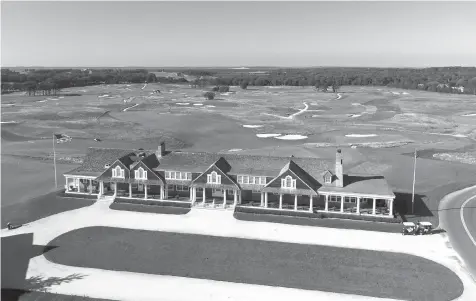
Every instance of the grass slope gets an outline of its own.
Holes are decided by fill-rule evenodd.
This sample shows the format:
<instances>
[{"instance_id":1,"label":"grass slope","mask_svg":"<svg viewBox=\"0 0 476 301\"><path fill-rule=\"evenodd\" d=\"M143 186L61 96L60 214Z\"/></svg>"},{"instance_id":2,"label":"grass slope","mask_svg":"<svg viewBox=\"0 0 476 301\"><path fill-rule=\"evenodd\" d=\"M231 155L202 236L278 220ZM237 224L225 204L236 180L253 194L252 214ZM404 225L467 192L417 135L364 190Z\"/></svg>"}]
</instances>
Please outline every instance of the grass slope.
<instances>
[{"instance_id":1,"label":"grass slope","mask_svg":"<svg viewBox=\"0 0 476 301\"><path fill-rule=\"evenodd\" d=\"M76 230L62 235L50 242L49 247L56 247L44 255L53 262L72 266L196 278L242 283L285 287L410 300L451 300L459 296L463 290L462 282L452 271L432 261L419 257L394 253L320 246L185 234L131 230L105 227L90 227Z\"/></svg>"},{"instance_id":2,"label":"grass slope","mask_svg":"<svg viewBox=\"0 0 476 301\"><path fill-rule=\"evenodd\" d=\"M34 198L27 201L2 207L1 214L1 228L5 228L7 223L10 222L13 224L25 224L51 215L92 205L96 201L93 199L87 199L68 197L62 197L58 195L56 191Z\"/></svg>"}]
</instances>

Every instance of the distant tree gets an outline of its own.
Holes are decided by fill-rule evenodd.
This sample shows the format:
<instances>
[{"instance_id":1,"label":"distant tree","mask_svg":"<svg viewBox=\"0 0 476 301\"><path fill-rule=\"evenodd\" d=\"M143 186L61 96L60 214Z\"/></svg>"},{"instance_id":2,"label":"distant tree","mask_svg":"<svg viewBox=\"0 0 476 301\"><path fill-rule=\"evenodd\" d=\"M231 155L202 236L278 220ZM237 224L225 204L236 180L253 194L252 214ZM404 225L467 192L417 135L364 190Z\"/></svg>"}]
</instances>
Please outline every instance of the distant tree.
<instances>
[{"instance_id":1,"label":"distant tree","mask_svg":"<svg viewBox=\"0 0 476 301\"><path fill-rule=\"evenodd\" d=\"M248 82L246 81L242 81L240 85L241 89L247 89L248 85Z\"/></svg>"},{"instance_id":2,"label":"distant tree","mask_svg":"<svg viewBox=\"0 0 476 301\"><path fill-rule=\"evenodd\" d=\"M212 88L213 93L214 92L218 92L220 88L219 86L216 86Z\"/></svg>"},{"instance_id":3,"label":"distant tree","mask_svg":"<svg viewBox=\"0 0 476 301\"><path fill-rule=\"evenodd\" d=\"M220 86L218 90L220 93L229 92L229 86Z\"/></svg>"},{"instance_id":4,"label":"distant tree","mask_svg":"<svg viewBox=\"0 0 476 301\"><path fill-rule=\"evenodd\" d=\"M207 92L203 94L204 97L209 100L213 100L215 96L215 93L213 92Z\"/></svg>"}]
</instances>

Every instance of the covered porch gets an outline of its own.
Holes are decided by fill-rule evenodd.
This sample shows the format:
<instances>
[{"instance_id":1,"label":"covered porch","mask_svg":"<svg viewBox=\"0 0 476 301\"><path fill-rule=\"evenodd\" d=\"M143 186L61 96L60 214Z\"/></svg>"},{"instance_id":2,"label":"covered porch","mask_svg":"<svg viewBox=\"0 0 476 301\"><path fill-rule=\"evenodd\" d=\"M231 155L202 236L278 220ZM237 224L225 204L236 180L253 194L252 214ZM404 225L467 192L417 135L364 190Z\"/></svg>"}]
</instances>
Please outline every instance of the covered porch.
<instances>
[{"instance_id":1,"label":"covered porch","mask_svg":"<svg viewBox=\"0 0 476 301\"><path fill-rule=\"evenodd\" d=\"M65 193L88 194L96 195L100 193L100 186L99 182L95 180L97 178L93 176L81 176L65 175Z\"/></svg>"},{"instance_id":2,"label":"covered porch","mask_svg":"<svg viewBox=\"0 0 476 301\"><path fill-rule=\"evenodd\" d=\"M299 211L314 212L315 202L318 193L312 190L298 189L287 189L266 187L259 192L259 201L255 201L254 199L243 201L243 206L267 209L285 210L292 211Z\"/></svg>"},{"instance_id":3,"label":"covered porch","mask_svg":"<svg viewBox=\"0 0 476 301\"><path fill-rule=\"evenodd\" d=\"M393 205L395 197L387 196L365 195L358 195L330 193L321 194L320 199L321 206L316 210L320 212L332 212L348 214L367 215L389 217L394 217L393 210Z\"/></svg>"},{"instance_id":4,"label":"covered porch","mask_svg":"<svg viewBox=\"0 0 476 301\"><path fill-rule=\"evenodd\" d=\"M191 194L190 198L192 203L192 206L202 208L223 208L221 209L233 208L241 202L241 190L236 186L231 185L194 183L191 187Z\"/></svg>"}]
</instances>

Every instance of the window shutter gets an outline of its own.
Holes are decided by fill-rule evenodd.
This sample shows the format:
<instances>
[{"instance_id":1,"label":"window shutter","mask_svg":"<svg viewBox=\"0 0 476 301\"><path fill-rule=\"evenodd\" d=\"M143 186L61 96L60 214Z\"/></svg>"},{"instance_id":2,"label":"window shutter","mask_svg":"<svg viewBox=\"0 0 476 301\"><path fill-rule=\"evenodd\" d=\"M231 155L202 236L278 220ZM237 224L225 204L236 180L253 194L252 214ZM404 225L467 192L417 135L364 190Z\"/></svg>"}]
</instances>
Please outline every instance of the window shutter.
<instances>
[{"instance_id":1,"label":"window shutter","mask_svg":"<svg viewBox=\"0 0 476 301\"><path fill-rule=\"evenodd\" d=\"M296 181L294 178L292 181L292 188L296 188Z\"/></svg>"},{"instance_id":2,"label":"window shutter","mask_svg":"<svg viewBox=\"0 0 476 301\"><path fill-rule=\"evenodd\" d=\"M243 182L243 176L240 176L240 174L237 178L237 182L240 184L244 183Z\"/></svg>"},{"instance_id":3,"label":"window shutter","mask_svg":"<svg viewBox=\"0 0 476 301\"><path fill-rule=\"evenodd\" d=\"M217 184L221 184L221 175L218 175L217 178Z\"/></svg>"},{"instance_id":4,"label":"window shutter","mask_svg":"<svg viewBox=\"0 0 476 301\"><path fill-rule=\"evenodd\" d=\"M211 176L209 173L207 176L207 182L210 183L211 183Z\"/></svg>"},{"instance_id":5,"label":"window shutter","mask_svg":"<svg viewBox=\"0 0 476 301\"><path fill-rule=\"evenodd\" d=\"M144 171L144 179L147 179L147 171Z\"/></svg>"},{"instance_id":6,"label":"window shutter","mask_svg":"<svg viewBox=\"0 0 476 301\"><path fill-rule=\"evenodd\" d=\"M139 178L138 174L138 170L135 170L135 177L136 179Z\"/></svg>"},{"instance_id":7,"label":"window shutter","mask_svg":"<svg viewBox=\"0 0 476 301\"><path fill-rule=\"evenodd\" d=\"M281 187L284 188L286 187L285 179L281 179Z\"/></svg>"}]
</instances>

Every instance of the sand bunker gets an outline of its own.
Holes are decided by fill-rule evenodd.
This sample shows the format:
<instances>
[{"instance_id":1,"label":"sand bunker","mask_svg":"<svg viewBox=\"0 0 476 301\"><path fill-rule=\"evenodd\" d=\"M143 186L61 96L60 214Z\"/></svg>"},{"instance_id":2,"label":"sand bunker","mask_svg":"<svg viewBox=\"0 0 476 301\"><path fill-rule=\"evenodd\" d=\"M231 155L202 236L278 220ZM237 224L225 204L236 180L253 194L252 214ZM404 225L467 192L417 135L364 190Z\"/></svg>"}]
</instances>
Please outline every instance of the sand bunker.
<instances>
[{"instance_id":1,"label":"sand bunker","mask_svg":"<svg viewBox=\"0 0 476 301\"><path fill-rule=\"evenodd\" d=\"M240 151L243 149L230 149L229 152L235 152Z\"/></svg>"},{"instance_id":2,"label":"sand bunker","mask_svg":"<svg viewBox=\"0 0 476 301\"><path fill-rule=\"evenodd\" d=\"M282 135L280 134L256 134L257 137L262 138L277 137Z\"/></svg>"},{"instance_id":3,"label":"sand bunker","mask_svg":"<svg viewBox=\"0 0 476 301\"><path fill-rule=\"evenodd\" d=\"M472 114L468 114L460 115L464 117L476 116L476 113L470 113Z\"/></svg>"},{"instance_id":4,"label":"sand bunker","mask_svg":"<svg viewBox=\"0 0 476 301\"><path fill-rule=\"evenodd\" d=\"M196 103L192 105L196 106L203 106L203 104L201 103Z\"/></svg>"},{"instance_id":5,"label":"sand bunker","mask_svg":"<svg viewBox=\"0 0 476 301\"><path fill-rule=\"evenodd\" d=\"M143 90L147 85L147 83L145 84L144 85L141 89Z\"/></svg>"},{"instance_id":6,"label":"sand bunker","mask_svg":"<svg viewBox=\"0 0 476 301\"><path fill-rule=\"evenodd\" d=\"M248 128L260 128L264 126L262 125L243 125L243 127Z\"/></svg>"},{"instance_id":7,"label":"sand bunker","mask_svg":"<svg viewBox=\"0 0 476 301\"><path fill-rule=\"evenodd\" d=\"M359 106L362 104L358 103L353 103L351 105L355 106Z\"/></svg>"},{"instance_id":8,"label":"sand bunker","mask_svg":"<svg viewBox=\"0 0 476 301\"><path fill-rule=\"evenodd\" d=\"M108 97L111 95L106 94L104 95L99 95L98 98L101 98Z\"/></svg>"},{"instance_id":9,"label":"sand bunker","mask_svg":"<svg viewBox=\"0 0 476 301\"><path fill-rule=\"evenodd\" d=\"M354 118L362 116L361 114L352 114L348 115L349 117Z\"/></svg>"},{"instance_id":10,"label":"sand bunker","mask_svg":"<svg viewBox=\"0 0 476 301\"><path fill-rule=\"evenodd\" d=\"M49 100L47 99L43 100L39 100L36 102L44 103L42 102L46 102Z\"/></svg>"},{"instance_id":11,"label":"sand bunker","mask_svg":"<svg viewBox=\"0 0 476 301\"><path fill-rule=\"evenodd\" d=\"M1 121L0 123L3 124L15 124L19 122L15 121Z\"/></svg>"},{"instance_id":12,"label":"sand bunker","mask_svg":"<svg viewBox=\"0 0 476 301\"><path fill-rule=\"evenodd\" d=\"M217 106L211 105L207 105L205 107L210 108L214 108Z\"/></svg>"},{"instance_id":13,"label":"sand bunker","mask_svg":"<svg viewBox=\"0 0 476 301\"><path fill-rule=\"evenodd\" d=\"M183 103L180 102L175 104L179 105L188 105L191 103L184 103Z\"/></svg>"},{"instance_id":14,"label":"sand bunker","mask_svg":"<svg viewBox=\"0 0 476 301\"><path fill-rule=\"evenodd\" d=\"M348 137L357 138L371 137L375 137L378 135L374 134L349 134L344 136Z\"/></svg>"},{"instance_id":15,"label":"sand bunker","mask_svg":"<svg viewBox=\"0 0 476 301\"><path fill-rule=\"evenodd\" d=\"M309 136L299 135L283 135L285 136L274 137L274 138L282 140L298 140L307 139L308 137Z\"/></svg>"},{"instance_id":16,"label":"sand bunker","mask_svg":"<svg viewBox=\"0 0 476 301\"><path fill-rule=\"evenodd\" d=\"M336 101L337 100L339 100L342 96L339 92L337 95Z\"/></svg>"}]
</instances>

